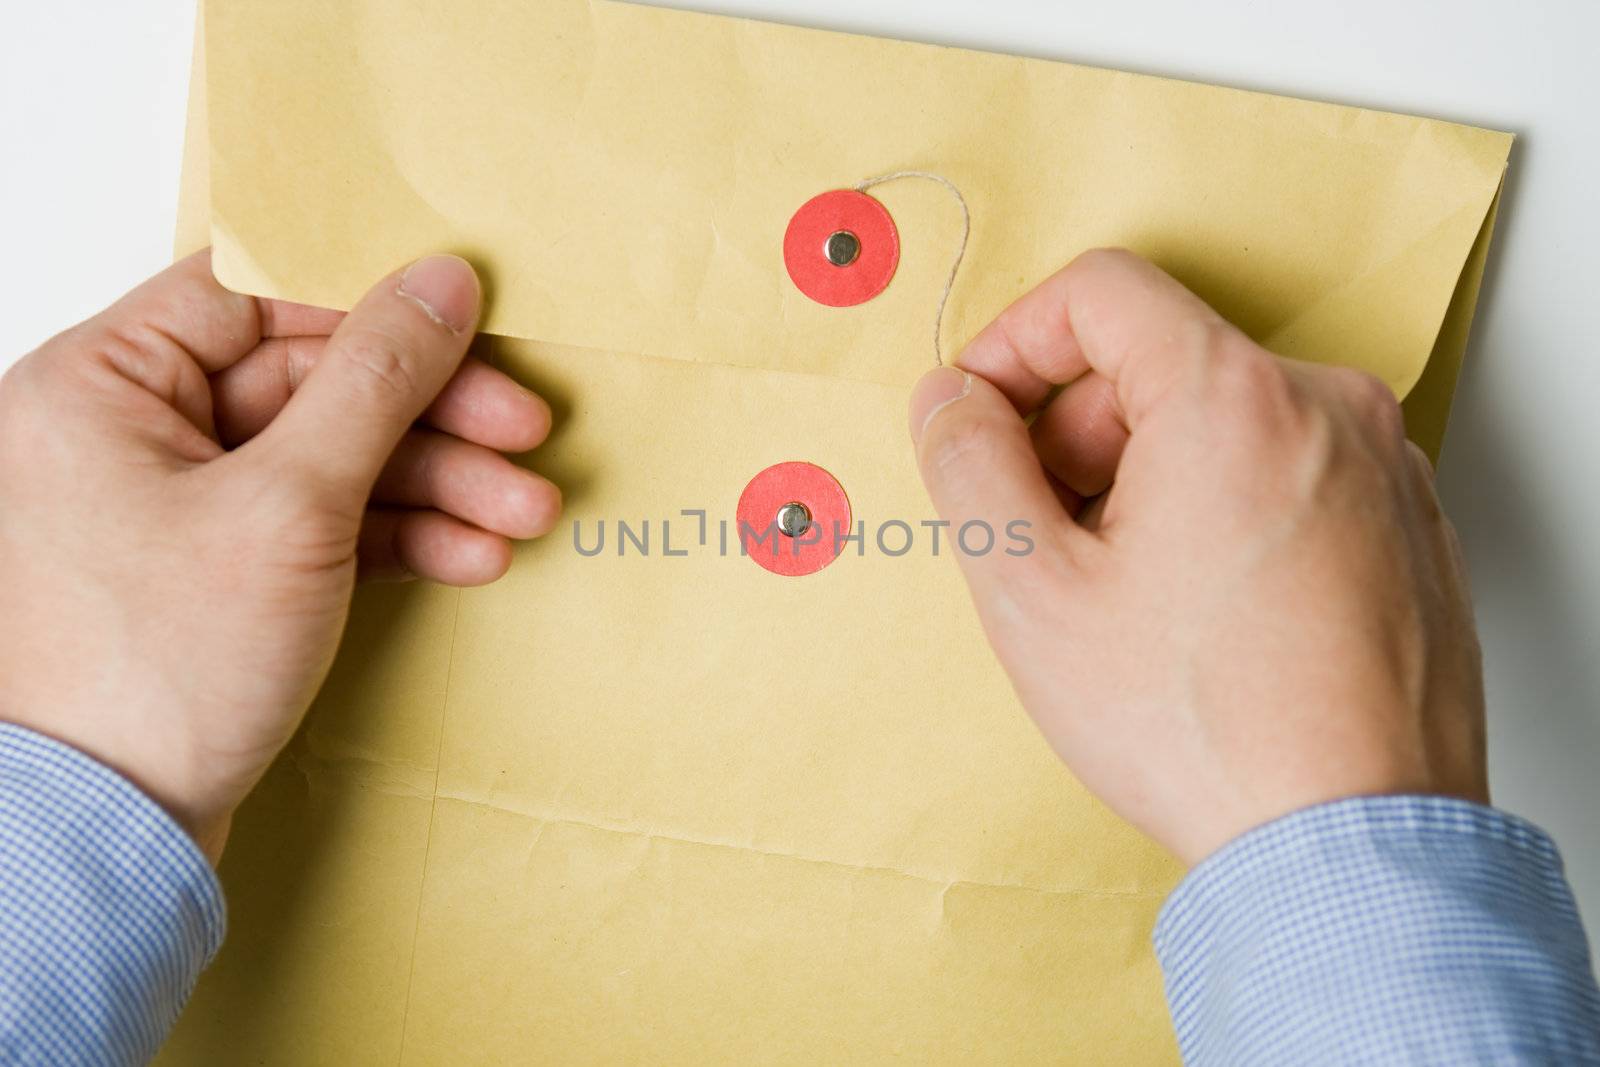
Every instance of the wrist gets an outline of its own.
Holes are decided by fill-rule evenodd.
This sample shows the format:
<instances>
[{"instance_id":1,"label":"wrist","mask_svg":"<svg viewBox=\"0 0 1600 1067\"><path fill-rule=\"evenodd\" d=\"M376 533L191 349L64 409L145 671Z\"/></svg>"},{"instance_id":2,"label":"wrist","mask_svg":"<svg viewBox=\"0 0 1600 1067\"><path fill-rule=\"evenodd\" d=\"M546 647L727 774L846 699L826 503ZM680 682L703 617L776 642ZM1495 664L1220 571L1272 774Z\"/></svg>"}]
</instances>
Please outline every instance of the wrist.
<instances>
[{"instance_id":1,"label":"wrist","mask_svg":"<svg viewBox=\"0 0 1600 1067\"><path fill-rule=\"evenodd\" d=\"M1486 780L1466 774L1446 781L1425 767L1387 765L1347 774L1336 780L1317 781L1302 773L1305 765L1286 760L1279 763L1280 788L1269 790L1270 776L1259 776L1250 781L1239 780L1238 784L1250 787L1232 805L1215 804L1210 817L1184 822L1185 812L1179 812L1169 846L1186 866L1195 868L1234 843L1280 821L1315 809L1348 801L1389 797L1436 798L1485 806L1490 803Z\"/></svg>"},{"instance_id":2,"label":"wrist","mask_svg":"<svg viewBox=\"0 0 1600 1067\"><path fill-rule=\"evenodd\" d=\"M196 801L206 791L196 783L199 776L185 772L184 767L199 766L201 760L177 754L182 747L166 737L127 727L126 720L83 723L73 716L53 716L48 720L16 715L0 721L0 726L14 726L72 750L122 779L161 809L182 830L214 866L220 858L231 820L231 811L220 811Z\"/></svg>"}]
</instances>

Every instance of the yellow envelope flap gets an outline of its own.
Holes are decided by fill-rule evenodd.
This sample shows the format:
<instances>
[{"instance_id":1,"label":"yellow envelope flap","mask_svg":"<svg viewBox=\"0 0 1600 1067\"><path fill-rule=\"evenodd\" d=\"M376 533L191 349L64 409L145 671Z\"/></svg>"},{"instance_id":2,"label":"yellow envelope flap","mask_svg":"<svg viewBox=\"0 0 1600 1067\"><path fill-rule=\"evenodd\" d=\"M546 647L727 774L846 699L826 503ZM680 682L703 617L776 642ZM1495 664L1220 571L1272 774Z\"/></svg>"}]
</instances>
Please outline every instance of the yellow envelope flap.
<instances>
[{"instance_id":1,"label":"yellow envelope flap","mask_svg":"<svg viewBox=\"0 0 1600 1067\"><path fill-rule=\"evenodd\" d=\"M1512 137L1462 125L1037 60L854 36L599 0L400 6L378 0L265 0L207 5L213 238L217 276L237 290L344 308L394 265L433 249L453 249L476 261L489 281L488 332L589 348L903 384L935 360L935 314L963 234L961 205L941 183L907 178L871 189L895 218L902 246L894 281L876 299L842 310L812 302L789 279L781 249L790 218L811 196L902 169L946 177L970 207L970 235L941 330L949 354L1015 297L1085 248L1118 243L1152 256L1280 355L1363 366L1404 396L1420 378L1501 180Z\"/></svg>"}]
</instances>

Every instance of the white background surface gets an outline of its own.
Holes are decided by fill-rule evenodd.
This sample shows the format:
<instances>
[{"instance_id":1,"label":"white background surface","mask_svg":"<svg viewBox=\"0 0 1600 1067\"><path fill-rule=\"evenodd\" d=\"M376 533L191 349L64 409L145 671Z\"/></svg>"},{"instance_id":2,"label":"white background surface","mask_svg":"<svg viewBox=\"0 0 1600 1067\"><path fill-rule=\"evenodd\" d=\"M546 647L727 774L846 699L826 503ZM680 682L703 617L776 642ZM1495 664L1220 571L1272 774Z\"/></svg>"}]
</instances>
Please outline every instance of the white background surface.
<instances>
[{"instance_id":1,"label":"white background surface","mask_svg":"<svg viewBox=\"0 0 1600 1067\"><path fill-rule=\"evenodd\" d=\"M1493 781L1497 802L1543 823L1560 840L1587 919L1600 925L1600 400L1600 122L1600 5L1590 0L1343 0L1336 4L1295 0L1082 0L708 0L683 6L1075 61L1440 117L1514 131L1519 140L1441 475L1445 503L1461 529L1474 580L1487 659ZM0 68L0 368L165 264L173 228L193 16L192 0L58 0L49 4L7 3Z\"/></svg>"}]
</instances>

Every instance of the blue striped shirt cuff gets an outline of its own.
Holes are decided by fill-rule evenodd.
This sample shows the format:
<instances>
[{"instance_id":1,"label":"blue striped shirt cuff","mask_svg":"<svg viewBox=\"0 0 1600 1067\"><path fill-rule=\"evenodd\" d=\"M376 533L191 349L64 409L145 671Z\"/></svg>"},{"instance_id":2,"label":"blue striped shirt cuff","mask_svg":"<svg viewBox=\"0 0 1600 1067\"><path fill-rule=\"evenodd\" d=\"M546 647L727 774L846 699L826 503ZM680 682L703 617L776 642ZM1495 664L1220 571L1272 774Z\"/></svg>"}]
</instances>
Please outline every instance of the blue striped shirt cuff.
<instances>
[{"instance_id":1,"label":"blue striped shirt cuff","mask_svg":"<svg viewBox=\"0 0 1600 1067\"><path fill-rule=\"evenodd\" d=\"M1555 844L1540 829L1519 818L1481 805L1443 797L1387 796L1348 799L1304 810L1247 833L1195 868L1166 901L1153 935L1180 1048L1190 1064L1600 1064L1600 1005L1585 937Z\"/></svg>"},{"instance_id":2,"label":"blue striped shirt cuff","mask_svg":"<svg viewBox=\"0 0 1600 1067\"><path fill-rule=\"evenodd\" d=\"M0 724L0 1064L131 1064L148 1062L165 1038L202 970L219 948L225 933L225 903L214 871L193 841L168 814L124 778L74 749L14 725Z\"/></svg>"}]
</instances>

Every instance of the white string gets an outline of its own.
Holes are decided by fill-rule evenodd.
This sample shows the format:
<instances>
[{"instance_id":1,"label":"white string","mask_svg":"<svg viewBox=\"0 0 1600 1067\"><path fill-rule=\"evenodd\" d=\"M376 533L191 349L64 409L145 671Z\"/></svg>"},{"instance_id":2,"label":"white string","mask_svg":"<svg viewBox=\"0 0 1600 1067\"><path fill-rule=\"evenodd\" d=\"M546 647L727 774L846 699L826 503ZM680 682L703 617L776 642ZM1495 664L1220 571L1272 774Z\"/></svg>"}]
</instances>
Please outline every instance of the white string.
<instances>
[{"instance_id":1,"label":"white string","mask_svg":"<svg viewBox=\"0 0 1600 1067\"><path fill-rule=\"evenodd\" d=\"M937 307L934 329L936 364L943 367L942 340L943 317L970 240L971 224L971 215L965 198L957 186L947 178L938 174L924 171L906 170L891 173L869 179L854 186L856 191L863 192L875 186L901 179L918 178L937 182L949 190L955 197L961 209L963 221L962 235L958 249Z\"/></svg>"}]
</instances>

